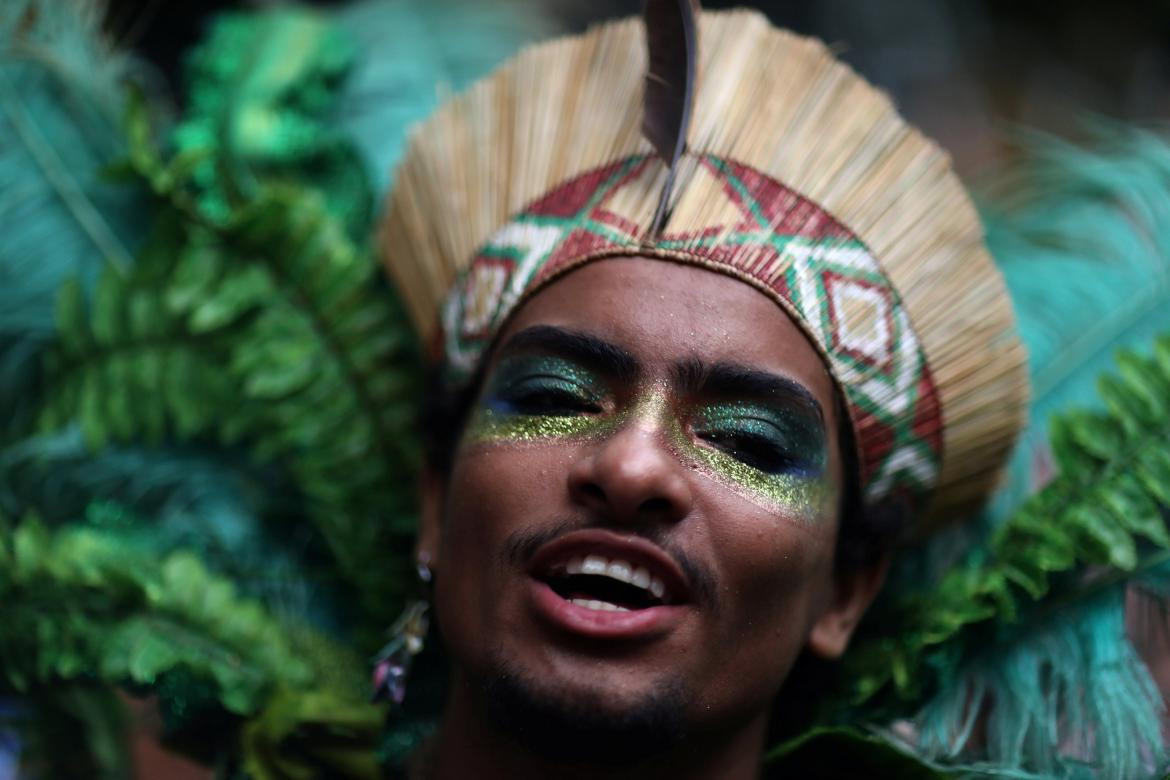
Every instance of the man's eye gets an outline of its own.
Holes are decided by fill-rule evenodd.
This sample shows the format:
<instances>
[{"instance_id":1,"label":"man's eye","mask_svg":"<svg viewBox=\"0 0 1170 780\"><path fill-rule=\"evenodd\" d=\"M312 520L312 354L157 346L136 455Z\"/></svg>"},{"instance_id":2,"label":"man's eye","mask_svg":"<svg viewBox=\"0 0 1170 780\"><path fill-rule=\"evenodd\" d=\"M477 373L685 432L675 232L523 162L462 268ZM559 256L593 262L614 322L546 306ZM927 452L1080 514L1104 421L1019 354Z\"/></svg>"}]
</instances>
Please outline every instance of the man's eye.
<instances>
[{"instance_id":1,"label":"man's eye","mask_svg":"<svg viewBox=\"0 0 1170 780\"><path fill-rule=\"evenodd\" d=\"M602 409L595 399L581 391L558 384L540 385L523 383L519 386L512 388L489 401L489 406L495 410L506 413L533 416L569 416L599 413Z\"/></svg>"},{"instance_id":2,"label":"man's eye","mask_svg":"<svg viewBox=\"0 0 1170 780\"><path fill-rule=\"evenodd\" d=\"M730 431L707 431L698 433L698 437L704 441L743 463L766 474L778 474L790 472L801 467L800 461L781 444L766 437L754 434Z\"/></svg>"}]
</instances>

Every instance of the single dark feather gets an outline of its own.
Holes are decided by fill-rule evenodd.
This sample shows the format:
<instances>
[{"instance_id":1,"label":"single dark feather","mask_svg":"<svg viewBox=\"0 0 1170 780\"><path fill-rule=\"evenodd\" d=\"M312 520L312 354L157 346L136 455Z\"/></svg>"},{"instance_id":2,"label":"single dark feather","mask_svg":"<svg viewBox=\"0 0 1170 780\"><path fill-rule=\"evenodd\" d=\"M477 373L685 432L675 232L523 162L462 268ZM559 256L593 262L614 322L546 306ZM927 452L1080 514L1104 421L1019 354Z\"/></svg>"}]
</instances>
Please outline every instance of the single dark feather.
<instances>
[{"instance_id":1,"label":"single dark feather","mask_svg":"<svg viewBox=\"0 0 1170 780\"><path fill-rule=\"evenodd\" d=\"M657 235L665 222L668 204L674 183L676 164L685 151L687 130L690 121L696 78L698 0L647 0L644 11L649 63L646 77L643 106L643 133L671 170L662 191L648 237Z\"/></svg>"}]
</instances>

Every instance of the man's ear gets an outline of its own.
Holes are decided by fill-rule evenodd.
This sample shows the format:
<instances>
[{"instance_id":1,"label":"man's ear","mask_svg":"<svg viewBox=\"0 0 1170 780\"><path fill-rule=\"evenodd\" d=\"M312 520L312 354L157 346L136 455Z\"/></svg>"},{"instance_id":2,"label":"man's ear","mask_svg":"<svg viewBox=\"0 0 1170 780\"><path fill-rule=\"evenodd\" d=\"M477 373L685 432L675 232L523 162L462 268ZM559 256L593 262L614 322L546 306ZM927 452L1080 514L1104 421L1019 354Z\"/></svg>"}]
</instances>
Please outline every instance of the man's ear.
<instances>
[{"instance_id":1,"label":"man's ear","mask_svg":"<svg viewBox=\"0 0 1170 780\"><path fill-rule=\"evenodd\" d=\"M829 604L814 625L808 639L808 648L814 655L827 660L839 658L847 648L852 633L884 583L891 559L891 555L884 555L877 561L867 566L835 574L833 590Z\"/></svg>"},{"instance_id":2,"label":"man's ear","mask_svg":"<svg viewBox=\"0 0 1170 780\"><path fill-rule=\"evenodd\" d=\"M441 539L441 521L445 491L445 479L433 466L426 465L423 470L420 480L420 521L415 550L416 560L427 563L432 571L437 571L439 564L439 554Z\"/></svg>"}]
</instances>

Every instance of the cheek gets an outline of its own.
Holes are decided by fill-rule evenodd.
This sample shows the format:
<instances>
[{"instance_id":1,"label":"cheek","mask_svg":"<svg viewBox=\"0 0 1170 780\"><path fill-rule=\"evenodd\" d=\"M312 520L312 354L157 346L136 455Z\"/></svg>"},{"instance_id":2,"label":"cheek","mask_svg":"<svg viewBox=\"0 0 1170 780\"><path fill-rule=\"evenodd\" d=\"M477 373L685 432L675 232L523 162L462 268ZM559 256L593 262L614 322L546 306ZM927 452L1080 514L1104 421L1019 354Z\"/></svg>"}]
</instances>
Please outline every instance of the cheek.
<instances>
[{"instance_id":1,"label":"cheek","mask_svg":"<svg viewBox=\"0 0 1170 780\"><path fill-rule=\"evenodd\" d=\"M773 633L803 635L825 604L832 573L836 531L836 517L827 513L808 524L777 517L748 505L745 512L738 514L728 512L716 531L713 546L726 580L737 593L737 608L743 610L749 620L754 615L761 628L770 626Z\"/></svg>"},{"instance_id":2,"label":"cheek","mask_svg":"<svg viewBox=\"0 0 1170 780\"><path fill-rule=\"evenodd\" d=\"M454 464L448 490L444 527L460 532L443 536L457 536L467 533L491 535L499 531L512 532L525 528L522 514L531 512L534 506L550 507L549 501L565 488L564 471L572 456L567 447L551 445L537 446L533 444L489 441L467 446L460 450Z\"/></svg>"},{"instance_id":3,"label":"cheek","mask_svg":"<svg viewBox=\"0 0 1170 780\"><path fill-rule=\"evenodd\" d=\"M482 443L462 449L456 457L446 493L441 529L439 576L435 586L439 623L449 642L472 651L481 643L477 642L505 610L507 594L504 589L513 570L507 559L507 543L518 532L531 531L555 519L557 474L563 457L544 448Z\"/></svg>"},{"instance_id":4,"label":"cheek","mask_svg":"<svg viewBox=\"0 0 1170 780\"><path fill-rule=\"evenodd\" d=\"M721 575L719 635L735 638L724 650L733 658L722 657L723 668L714 695L761 704L775 694L803 648L813 625L827 604L831 591L835 538L835 518L831 516L811 528L765 515L749 504L740 504L738 514L724 501L722 518L712 526L712 545Z\"/></svg>"},{"instance_id":5,"label":"cheek","mask_svg":"<svg viewBox=\"0 0 1170 780\"><path fill-rule=\"evenodd\" d=\"M808 621L804 620L824 604L824 591L831 574L831 534L823 528L808 529L789 522L768 527L746 530L716 547L729 589L735 591L737 608L757 617L771 616L782 617L786 623L793 618L802 618L796 626L789 624L777 627L787 631L802 628Z\"/></svg>"}]
</instances>

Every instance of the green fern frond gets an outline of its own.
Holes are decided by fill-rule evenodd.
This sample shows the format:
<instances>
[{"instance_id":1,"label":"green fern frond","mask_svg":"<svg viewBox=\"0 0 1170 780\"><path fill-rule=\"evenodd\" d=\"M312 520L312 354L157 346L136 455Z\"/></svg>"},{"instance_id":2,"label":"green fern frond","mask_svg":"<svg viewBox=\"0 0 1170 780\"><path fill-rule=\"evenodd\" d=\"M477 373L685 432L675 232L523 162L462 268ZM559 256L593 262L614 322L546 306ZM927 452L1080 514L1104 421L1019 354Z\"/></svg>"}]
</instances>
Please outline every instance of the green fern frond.
<instances>
[{"instance_id":1,"label":"green fern frond","mask_svg":"<svg viewBox=\"0 0 1170 780\"><path fill-rule=\"evenodd\" d=\"M382 731L383 711L364 702L341 698L328 692L296 693L281 690L263 711L245 725L241 739L244 770L256 780L309 780L322 777L376 780L381 775L376 747Z\"/></svg>"},{"instance_id":2,"label":"green fern frond","mask_svg":"<svg viewBox=\"0 0 1170 780\"><path fill-rule=\"evenodd\" d=\"M1126 633L1124 614L1126 590L1130 584L1163 594L1170 574L1170 456L1164 444L1170 439L1170 336L1159 338L1149 356L1125 351L1117 357L1118 371L1099 380L1102 412L1075 411L1056 418L1049 427L1058 476L996 529L988 546L945 574L934 589L905 597L869 625L899 625L897 637L873 632L850 652L854 699L869 718L881 721L913 713L919 750L935 758L963 761L975 758L1055 777L1073 777L1091 764L1095 776L1115 780L1144 775L1164 754L1159 718L1164 706L1153 679Z\"/></svg>"},{"instance_id":3,"label":"green fern frond","mask_svg":"<svg viewBox=\"0 0 1170 780\"><path fill-rule=\"evenodd\" d=\"M1065 603L1096 592L1071 578L1090 567L1122 575L1136 573L1163 560L1170 544L1164 518L1170 509L1170 454L1164 445L1170 438L1170 336L1159 338L1150 356L1127 352L1118 356L1119 374L1102 378L1098 386L1106 408L1104 412L1075 412L1053 419L1052 445L1060 471L1058 477L1023 506L994 533L989 556L960 565L946 575L932 593L912 596L896 609L905 631L901 636L860 642L852 658L857 674L856 699L865 701L892 684L900 696L914 700L930 688L930 676L916 673L930 654L951 643L962 643L968 632L994 619L1010 624L1026 621L1038 606L1050 606L1054 597Z\"/></svg>"},{"instance_id":4,"label":"green fern frond","mask_svg":"<svg viewBox=\"0 0 1170 780\"><path fill-rule=\"evenodd\" d=\"M195 556L179 551L159 561L131 551L97 530L74 526L51 534L34 520L25 520L0 540L0 597L6 605L4 626L0 630L0 673L8 687L20 691L62 680L97 678L110 683L153 685L167 672L181 668L214 684L220 702L228 711L245 714L257 711L275 685L306 686L314 674L285 637L285 630L256 603L239 599L231 582L210 574Z\"/></svg>"},{"instance_id":5,"label":"green fern frond","mask_svg":"<svg viewBox=\"0 0 1170 780\"><path fill-rule=\"evenodd\" d=\"M162 231L140 257L136 274L125 282L104 276L89 314L75 288L62 293L59 321L60 340L50 372L54 389L43 417L45 426L61 425L76 414L89 441L96 445L111 438L203 435L213 429L223 441L239 443L287 471L307 499L307 511L326 539L344 577L366 598L376 624L391 619L408 576L407 555L414 526L414 479L419 449L413 426L420 362L414 338L402 310L379 276L369 251L354 244L317 194L302 188L270 188L223 220L212 221L191 198L183 176L192 169L183 162L161 160L140 120L132 117L131 167L156 193L158 206L176 230Z\"/></svg>"},{"instance_id":6,"label":"green fern frond","mask_svg":"<svg viewBox=\"0 0 1170 780\"><path fill-rule=\"evenodd\" d=\"M192 194L202 212L215 219L225 219L269 185L309 186L322 194L328 210L356 237L367 231L373 202L365 169L352 144L327 120L356 56L354 41L320 11L287 7L222 14L216 18L205 40L189 55L187 72L190 98L185 117L173 134L173 145L181 152L204 152L204 159L193 169Z\"/></svg>"},{"instance_id":7,"label":"green fern frond","mask_svg":"<svg viewBox=\"0 0 1170 780\"><path fill-rule=\"evenodd\" d=\"M418 449L413 427L419 361L411 332L394 299L381 283L370 255L354 246L317 197L303 191L271 190L216 234L216 254L189 254L181 260L166 298L173 314L185 315L190 331L224 340L228 370L249 414L231 416L224 422L224 435L247 443L260 457L283 465L309 500L309 513L329 543L343 573L364 593L381 621L390 618L405 575L403 555L414 527L414 479Z\"/></svg>"},{"instance_id":8,"label":"green fern frond","mask_svg":"<svg viewBox=\"0 0 1170 780\"><path fill-rule=\"evenodd\" d=\"M57 341L46 355L46 389L41 407L40 428L50 432L77 421L91 450L111 441L144 440L155 445L169 434L185 439L206 432L234 402L233 387L222 372L222 345L189 332L183 317L171 313L148 279L137 273L127 277L108 271L101 276L90 304L76 279L68 282L60 290L57 309Z\"/></svg>"},{"instance_id":9,"label":"green fern frond","mask_svg":"<svg viewBox=\"0 0 1170 780\"><path fill-rule=\"evenodd\" d=\"M0 535L0 599L5 605L5 623L0 629L0 691L22 695L39 709L60 698L116 686L137 694L147 690L156 695L173 746L207 757L209 748L199 737L210 721L243 731L242 747L247 765L301 769L305 776L374 777L376 740L385 712L365 702L365 659L305 624L285 624L255 602L239 596L233 580L211 573L197 557L185 550L158 557L111 529L74 525L52 532L31 517ZM40 721L23 726L34 730L29 739L45 736ZM226 717L226 712L245 717L242 723Z\"/></svg>"},{"instance_id":10,"label":"green fern frond","mask_svg":"<svg viewBox=\"0 0 1170 780\"><path fill-rule=\"evenodd\" d=\"M216 438L248 448L261 460L281 466L307 499L305 508L329 546L343 577L366 599L373 627L392 619L409 576L407 560L414 526L414 486L419 448L413 425L420 362L414 337L401 308L380 277L368 249L356 246L316 192L304 188L270 187L222 220L209 217L191 194L189 183L197 167L195 157L179 155L168 161L157 153L140 105L129 115L130 170L155 193L159 226L128 277L104 274L89 305L76 284L61 291L58 309L58 341L51 350L40 426L51 431L77 420L91 448L110 441Z\"/></svg>"}]
</instances>

